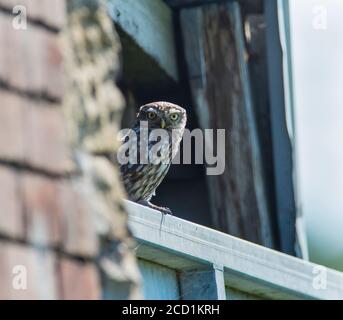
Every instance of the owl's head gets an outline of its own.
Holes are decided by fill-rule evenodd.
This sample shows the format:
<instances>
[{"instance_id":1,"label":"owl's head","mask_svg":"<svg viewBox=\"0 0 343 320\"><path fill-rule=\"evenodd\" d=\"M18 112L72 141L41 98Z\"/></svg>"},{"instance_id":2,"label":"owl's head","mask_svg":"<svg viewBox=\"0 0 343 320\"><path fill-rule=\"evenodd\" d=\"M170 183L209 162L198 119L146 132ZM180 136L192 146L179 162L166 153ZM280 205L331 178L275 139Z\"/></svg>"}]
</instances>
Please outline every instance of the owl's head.
<instances>
[{"instance_id":1,"label":"owl's head","mask_svg":"<svg viewBox=\"0 0 343 320\"><path fill-rule=\"evenodd\" d=\"M142 106L139 111L137 115L137 121L147 121L149 128L154 129L164 129L168 130L179 129L184 129L186 124L187 118L186 110L179 106L168 102L154 102Z\"/></svg>"}]
</instances>

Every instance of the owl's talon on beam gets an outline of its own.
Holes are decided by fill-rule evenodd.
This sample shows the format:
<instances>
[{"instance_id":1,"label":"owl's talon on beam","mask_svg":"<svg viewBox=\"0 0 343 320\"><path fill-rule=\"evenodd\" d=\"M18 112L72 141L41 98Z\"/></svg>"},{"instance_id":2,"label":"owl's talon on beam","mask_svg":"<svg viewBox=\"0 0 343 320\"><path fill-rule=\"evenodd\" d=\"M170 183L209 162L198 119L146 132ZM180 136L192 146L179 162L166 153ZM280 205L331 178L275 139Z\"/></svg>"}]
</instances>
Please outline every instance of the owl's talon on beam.
<instances>
[{"instance_id":1,"label":"owl's talon on beam","mask_svg":"<svg viewBox=\"0 0 343 320\"><path fill-rule=\"evenodd\" d=\"M169 208L165 207L160 207L151 203L151 202L144 200L139 201L137 202L142 205L150 208L153 209L157 210L164 214L168 214L173 215L171 210Z\"/></svg>"},{"instance_id":2,"label":"owl's talon on beam","mask_svg":"<svg viewBox=\"0 0 343 320\"><path fill-rule=\"evenodd\" d=\"M160 207L159 211L160 210L163 214L166 214L173 215L172 211L168 208L166 207Z\"/></svg>"}]
</instances>

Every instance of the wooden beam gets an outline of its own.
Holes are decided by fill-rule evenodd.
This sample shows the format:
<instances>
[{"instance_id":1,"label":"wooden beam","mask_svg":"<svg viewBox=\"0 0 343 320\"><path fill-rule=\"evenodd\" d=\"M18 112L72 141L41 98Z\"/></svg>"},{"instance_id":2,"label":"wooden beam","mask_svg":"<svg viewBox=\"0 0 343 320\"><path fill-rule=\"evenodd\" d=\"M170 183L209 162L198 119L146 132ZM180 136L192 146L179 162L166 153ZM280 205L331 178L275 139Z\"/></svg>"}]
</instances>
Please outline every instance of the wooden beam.
<instances>
[{"instance_id":1,"label":"wooden beam","mask_svg":"<svg viewBox=\"0 0 343 320\"><path fill-rule=\"evenodd\" d=\"M180 272L210 270L214 268L219 271L223 268L224 279L220 279L218 272L215 279L218 283L224 280L226 287L230 290L235 289L243 293L262 298L277 299L343 299L343 273L278 252L208 228L170 215L164 215L157 211L129 201L123 201L129 214L129 226L137 242L135 251L138 257L176 270Z\"/></svg>"},{"instance_id":2,"label":"wooden beam","mask_svg":"<svg viewBox=\"0 0 343 320\"><path fill-rule=\"evenodd\" d=\"M225 286L223 268L214 267L208 270L188 270L181 273L180 276L181 294L182 300L225 300L226 298Z\"/></svg>"},{"instance_id":3,"label":"wooden beam","mask_svg":"<svg viewBox=\"0 0 343 320\"><path fill-rule=\"evenodd\" d=\"M277 1L265 0L265 12L267 31L267 56L270 109L271 127L273 148L276 203L276 211L278 223L281 250L286 253L295 255L296 235L296 231L295 227L296 221L296 212L293 179L293 164L291 143L287 126L283 72L283 54L281 46L279 30L278 13Z\"/></svg>"},{"instance_id":4,"label":"wooden beam","mask_svg":"<svg viewBox=\"0 0 343 320\"><path fill-rule=\"evenodd\" d=\"M247 57L244 44L243 28L238 3L228 3L200 7L181 9L181 23L183 34L184 50L188 68L189 80L196 112L202 128L226 129L227 133L225 146L226 156L225 163L226 167L224 173L218 176L207 176L212 207L211 211L215 227L220 230L256 243L275 248L274 236L270 221L270 213L266 196L262 165L260 144L257 133L253 104L250 89L250 83L246 59Z\"/></svg>"},{"instance_id":5,"label":"wooden beam","mask_svg":"<svg viewBox=\"0 0 343 320\"><path fill-rule=\"evenodd\" d=\"M108 0L108 6L110 14L115 23L130 37L134 40L137 45L147 54L154 59L157 63L170 77L176 81L178 80L178 74L173 24L172 11L162 0ZM137 66L138 69L143 66Z\"/></svg>"},{"instance_id":6,"label":"wooden beam","mask_svg":"<svg viewBox=\"0 0 343 320\"><path fill-rule=\"evenodd\" d=\"M265 19L263 14L253 14L245 16L244 25L248 55L248 62L250 78L252 96L254 103L254 111L259 139L260 144L262 148L261 156L263 169L263 174L266 186L266 192L271 214L271 223L273 227L273 232L278 235L277 220L275 206L275 192L274 177L273 154L270 114L269 93L267 74L266 47L266 26ZM275 248L280 249L278 241ZM278 240L278 236L274 237Z\"/></svg>"}]
</instances>

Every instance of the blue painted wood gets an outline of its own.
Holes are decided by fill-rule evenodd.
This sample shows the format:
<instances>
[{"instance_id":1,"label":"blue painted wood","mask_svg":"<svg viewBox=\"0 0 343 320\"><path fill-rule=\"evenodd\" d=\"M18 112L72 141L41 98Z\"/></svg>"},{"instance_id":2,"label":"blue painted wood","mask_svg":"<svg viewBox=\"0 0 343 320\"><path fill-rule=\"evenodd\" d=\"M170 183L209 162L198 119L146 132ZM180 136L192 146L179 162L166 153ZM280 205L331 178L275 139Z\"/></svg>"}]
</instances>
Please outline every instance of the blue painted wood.
<instances>
[{"instance_id":1,"label":"blue painted wood","mask_svg":"<svg viewBox=\"0 0 343 320\"><path fill-rule=\"evenodd\" d=\"M256 296L273 299L343 299L343 273L339 272L272 250L263 247L173 216L166 215L161 222L161 213L157 211L129 201L123 201L129 213L129 226L134 236L139 244L136 249L137 256L146 261L155 261L152 265L153 269L167 270L166 274L169 278L172 285L167 285L163 282L159 283L158 291L167 286L167 295L176 297L177 289L171 291L171 287L177 288L176 273L181 273L187 270L210 270L212 265L223 266L225 285L250 294ZM319 274L314 272L319 268L324 271L326 281L326 290L315 289ZM156 278L154 270L150 273L148 269L142 279ZM155 290L156 286L149 283L144 290ZM157 262L167 267L165 268L153 265Z\"/></svg>"},{"instance_id":2,"label":"blue painted wood","mask_svg":"<svg viewBox=\"0 0 343 320\"><path fill-rule=\"evenodd\" d=\"M293 185L293 168L291 143L286 124L285 101L283 73L283 63L282 50L280 42L277 1L265 0L265 12L267 28L267 56L268 70L271 119L274 160L274 167L277 215L279 232L280 246L280 250L285 253L292 255L296 255L295 247L296 241L296 234L295 230L296 214L295 201Z\"/></svg>"},{"instance_id":3,"label":"blue painted wood","mask_svg":"<svg viewBox=\"0 0 343 320\"><path fill-rule=\"evenodd\" d=\"M177 65L175 44L174 40L173 17L171 9L161 0L110 0L107 2L109 13L115 23L131 37L148 55L152 57L165 72L174 80L178 81L178 70Z\"/></svg>"},{"instance_id":4,"label":"blue painted wood","mask_svg":"<svg viewBox=\"0 0 343 320\"><path fill-rule=\"evenodd\" d=\"M238 290L235 289L230 287L226 287L225 289L226 293L226 299L229 300L263 300L263 298Z\"/></svg>"},{"instance_id":5,"label":"blue painted wood","mask_svg":"<svg viewBox=\"0 0 343 320\"><path fill-rule=\"evenodd\" d=\"M102 290L102 299L105 300L126 300L130 294L131 290L131 283L129 282L117 282L112 280L108 278L102 280L103 285Z\"/></svg>"},{"instance_id":6,"label":"blue painted wood","mask_svg":"<svg viewBox=\"0 0 343 320\"><path fill-rule=\"evenodd\" d=\"M143 289L144 299L151 300L179 300L180 296L177 274L175 270L153 263L143 260L139 259L138 262L139 267L143 280Z\"/></svg>"},{"instance_id":7,"label":"blue painted wood","mask_svg":"<svg viewBox=\"0 0 343 320\"><path fill-rule=\"evenodd\" d=\"M218 267L214 266L214 268L209 270L191 270L181 273L180 277L181 295L182 300L225 300L226 298L223 271L223 267Z\"/></svg>"}]
</instances>

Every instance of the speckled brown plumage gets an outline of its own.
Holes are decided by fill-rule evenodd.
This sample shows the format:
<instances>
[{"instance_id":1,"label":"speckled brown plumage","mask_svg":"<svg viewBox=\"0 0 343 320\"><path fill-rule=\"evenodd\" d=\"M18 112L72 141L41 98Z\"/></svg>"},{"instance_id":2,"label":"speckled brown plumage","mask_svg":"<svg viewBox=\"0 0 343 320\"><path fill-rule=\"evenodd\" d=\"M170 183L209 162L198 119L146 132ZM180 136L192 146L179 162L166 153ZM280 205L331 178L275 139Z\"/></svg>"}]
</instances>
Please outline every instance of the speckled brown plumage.
<instances>
[{"instance_id":1,"label":"speckled brown plumage","mask_svg":"<svg viewBox=\"0 0 343 320\"><path fill-rule=\"evenodd\" d=\"M155 193L156 188L160 185L167 173L170 167L171 161L176 154L182 137L187 119L186 111L178 105L166 102L154 102L141 107L138 113L133 129L137 136L137 142L133 141L138 154L138 163L129 163L121 165L121 169L122 179L130 200L134 201L153 208L165 213L172 213L168 208L160 208L150 203L150 200ZM148 124L147 131L150 136L155 132L154 129L164 129L167 134L168 139L164 140L160 143L160 147L156 145L157 141L147 142L148 152L158 149L158 156L163 160L158 163L152 163L154 159L150 158L147 163L142 163L142 159L148 155L140 153L140 147L141 143L146 142L143 137L141 124L143 120Z\"/></svg>"}]
</instances>

